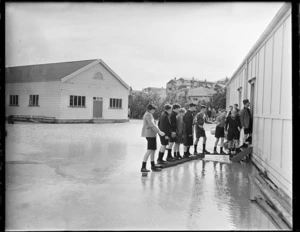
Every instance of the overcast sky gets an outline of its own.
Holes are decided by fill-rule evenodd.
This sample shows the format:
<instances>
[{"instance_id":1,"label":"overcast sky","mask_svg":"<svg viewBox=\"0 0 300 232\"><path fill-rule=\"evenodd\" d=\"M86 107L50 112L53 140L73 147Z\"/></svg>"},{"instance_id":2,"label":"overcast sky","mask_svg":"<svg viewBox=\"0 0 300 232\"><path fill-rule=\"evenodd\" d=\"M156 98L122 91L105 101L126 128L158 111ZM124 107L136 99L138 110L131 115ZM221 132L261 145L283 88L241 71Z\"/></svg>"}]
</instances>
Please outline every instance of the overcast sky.
<instances>
[{"instance_id":1,"label":"overcast sky","mask_svg":"<svg viewBox=\"0 0 300 232\"><path fill-rule=\"evenodd\" d=\"M82 60L87 59L102 59L129 85L134 89L139 90L146 87L166 87L166 82L175 77L193 77L204 80L215 81L226 76L230 77L234 72L281 7L284 2L266 3L259 3L248 3L6 3L6 66L12 66Z\"/></svg>"}]
</instances>

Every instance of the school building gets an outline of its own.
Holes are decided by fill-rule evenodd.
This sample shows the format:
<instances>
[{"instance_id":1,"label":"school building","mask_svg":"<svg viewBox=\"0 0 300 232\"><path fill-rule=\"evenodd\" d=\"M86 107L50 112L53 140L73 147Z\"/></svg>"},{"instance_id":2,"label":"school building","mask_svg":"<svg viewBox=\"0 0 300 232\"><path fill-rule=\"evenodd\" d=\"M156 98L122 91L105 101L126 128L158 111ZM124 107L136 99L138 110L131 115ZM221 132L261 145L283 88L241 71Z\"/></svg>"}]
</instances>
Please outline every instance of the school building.
<instances>
[{"instance_id":1,"label":"school building","mask_svg":"<svg viewBox=\"0 0 300 232\"><path fill-rule=\"evenodd\" d=\"M6 67L6 116L12 115L16 118L33 118L37 119L45 117L53 118L55 122L121 122L128 121L128 106L129 86L110 68L100 59L86 60L69 62L10 67Z\"/></svg>"},{"instance_id":2,"label":"school building","mask_svg":"<svg viewBox=\"0 0 300 232\"><path fill-rule=\"evenodd\" d=\"M252 161L263 171L267 171L268 176L276 185L284 190L288 195L292 196L292 87L291 64L291 3L285 3L271 22L235 72L227 85L227 93L226 106L238 103L241 109L243 106L242 101L247 98L250 100L253 119L253 150Z\"/></svg>"}]
</instances>

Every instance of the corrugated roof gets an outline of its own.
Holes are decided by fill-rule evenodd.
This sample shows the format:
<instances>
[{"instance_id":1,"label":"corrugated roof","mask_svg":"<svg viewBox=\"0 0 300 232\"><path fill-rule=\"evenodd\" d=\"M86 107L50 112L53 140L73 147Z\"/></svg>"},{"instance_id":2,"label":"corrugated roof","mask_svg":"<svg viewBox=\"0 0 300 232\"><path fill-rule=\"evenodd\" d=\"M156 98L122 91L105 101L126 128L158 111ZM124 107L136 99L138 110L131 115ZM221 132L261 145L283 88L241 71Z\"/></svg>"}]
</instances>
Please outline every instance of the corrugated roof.
<instances>
[{"instance_id":1,"label":"corrugated roof","mask_svg":"<svg viewBox=\"0 0 300 232\"><path fill-rule=\"evenodd\" d=\"M215 92L214 90L202 87L197 87L199 88L193 88L188 90L188 96L210 96L214 94Z\"/></svg>"},{"instance_id":2,"label":"corrugated roof","mask_svg":"<svg viewBox=\"0 0 300 232\"><path fill-rule=\"evenodd\" d=\"M92 60L88 60L76 61L56 63L42 64L22 66L8 67L5 70L5 77L6 83L13 83L36 82L40 82L59 81L63 78L72 73L80 69L97 60L96 58Z\"/></svg>"}]
</instances>

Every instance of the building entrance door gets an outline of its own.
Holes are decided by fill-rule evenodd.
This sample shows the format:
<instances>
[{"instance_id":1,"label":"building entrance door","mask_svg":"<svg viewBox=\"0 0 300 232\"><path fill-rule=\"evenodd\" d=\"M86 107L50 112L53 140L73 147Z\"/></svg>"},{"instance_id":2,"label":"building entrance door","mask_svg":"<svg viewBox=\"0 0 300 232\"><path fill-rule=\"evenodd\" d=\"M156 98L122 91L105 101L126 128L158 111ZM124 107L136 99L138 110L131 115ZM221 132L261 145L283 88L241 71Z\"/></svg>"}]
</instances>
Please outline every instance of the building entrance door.
<instances>
[{"instance_id":1,"label":"building entrance door","mask_svg":"<svg viewBox=\"0 0 300 232\"><path fill-rule=\"evenodd\" d=\"M103 102L103 98L101 97L94 97L93 100L93 117L96 118L102 118Z\"/></svg>"},{"instance_id":2,"label":"building entrance door","mask_svg":"<svg viewBox=\"0 0 300 232\"><path fill-rule=\"evenodd\" d=\"M251 83L250 96L250 102L251 116L253 120L254 111L255 97L254 98L255 94L255 82L253 82Z\"/></svg>"}]
</instances>

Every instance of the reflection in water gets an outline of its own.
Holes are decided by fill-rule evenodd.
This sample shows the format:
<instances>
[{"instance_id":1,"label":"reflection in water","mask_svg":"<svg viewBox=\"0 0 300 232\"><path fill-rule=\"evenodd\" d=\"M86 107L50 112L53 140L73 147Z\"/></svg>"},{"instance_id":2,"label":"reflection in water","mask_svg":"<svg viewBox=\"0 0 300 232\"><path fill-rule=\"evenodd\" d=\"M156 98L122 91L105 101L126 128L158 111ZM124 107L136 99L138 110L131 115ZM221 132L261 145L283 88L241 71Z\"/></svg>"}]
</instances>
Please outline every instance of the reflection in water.
<instances>
[{"instance_id":1,"label":"reflection in water","mask_svg":"<svg viewBox=\"0 0 300 232\"><path fill-rule=\"evenodd\" d=\"M75 228L96 230L103 229L126 229L130 230L143 229L196 230L219 229L277 229L255 204L250 203L249 198L252 187L248 180L248 174L253 171L250 164L231 163L227 157L208 156L202 160L195 160L162 170L162 172L150 172L147 177L142 177L140 171L141 161L145 151L145 140L140 137L141 122L135 121L127 124L71 125L48 125L44 124L14 125L10 130L7 138L8 158L15 161L22 160L21 164L8 165L7 171L9 214L9 228L14 229L24 228L30 220L33 229L51 222L55 229ZM213 138L208 138L207 148L212 150L213 146ZM29 202L26 212L20 210L21 206ZM12 149L17 142L19 149ZM37 221L34 217L44 215ZM16 188L16 186L26 186L26 188ZM39 164L30 165L33 161Z\"/></svg>"}]
</instances>

